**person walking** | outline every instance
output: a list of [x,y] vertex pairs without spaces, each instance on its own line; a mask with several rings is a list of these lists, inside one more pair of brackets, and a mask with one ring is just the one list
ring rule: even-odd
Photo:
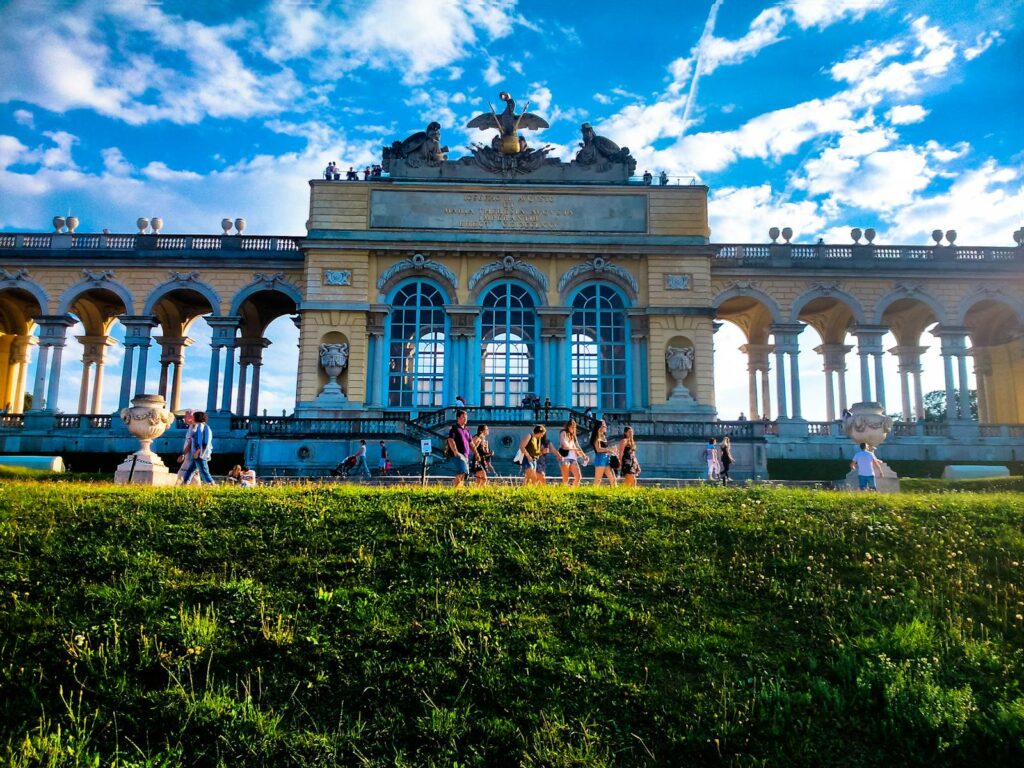
[[471,438],[466,427],[468,416],[466,410],[460,409],[456,413],[456,424],[451,427],[447,439],[448,452],[455,463],[455,473],[453,479],[453,487],[462,487],[470,472],[470,456],[472,452]]
[[487,438],[489,431],[488,425],[480,425],[471,441],[471,447],[472,453],[470,461],[470,472],[475,478],[475,484],[479,486],[486,485],[488,481],[487,474],[487,468],[491,454]]
[[857,470],[859,490],[864,491],[878,491],[875,478],[877,468],[880,473],[882,464],[867,443],[861,443],[859,451],[852,456],[850,467]]
[[618,453],[623,484],[629,487],[636,487],[636,479],[640,472],[640,467],[636,453],[636,444],[632,427],[625,426],[623,440],[619,443]]
[[[186,409],[183,416],[183,420],[186,430],[186,434],[183,444],[182,451],[177,460],[180,466],[177,473],[177,478],[176,485],[183,485],[185,476],[189,467],[193,464],[192,451],[193,438],[195,430],[194,413],[194,409]],[[199,484],[200,480],[199,475],[193,475],[194,484]]]
[[359,447],[355,456],[356,460],[355,471],[360,474],[365,478],[368,479],[372,477],[367,461],[367,448],[365,438],[360,443]]
[[208,467],[208,463],[212,455],[213,445],[213,434],[207,423],[207,416],[205,412],[197,411],[192,415],[195,423],[195,430],[190,448],[193,461],[186,471],[182,482],[183,486],[188,484],[193,474],[198,471],[202,484],[214,485],[214,481]]
[[726,436],[722,440],[720,451],[720,478],[723,486],[732,481],[729,475],[731,464],[735,462],[731,450],[731,442],[730,437]]
[[382,477],[388,475],[391,470],[391,462],[390,462],[388,449],[384,440],[379,441],[380,456],[378,463],[379,475]]
[[521,464],[523,469],[524,485],[543,484],[543,477],[538,471],[538,463],[543,454],[542,439],[546,434],[546,428],[539,424],[533,428],[532,432],[523,437],[519,446],[519,451],[522,455]]
[[581,474],[580,463],[586,461],[586,455],[579,445],[577,435],[577,425],[575,421],[569,419],[559,434],[559,445],[558,450],[561,460],[562,486],[579,486],[581,481]]
[[616,476],[610,465],[610,458],[615,452],[608,446],[607,433],[607,425],[604,419],[597,421],[591,434],[590,445],[595,454],[594,464],[595,470],[594,485],[599,486],[603,478],[607,477],[609,485],[613,487],[617,484]]
[[719,480],[720,466],[720,461],[719,454],[715,438],[709,438],[707,445],[704,451],[704,456],[707,463],[707,477],[709,481],[715,482]]

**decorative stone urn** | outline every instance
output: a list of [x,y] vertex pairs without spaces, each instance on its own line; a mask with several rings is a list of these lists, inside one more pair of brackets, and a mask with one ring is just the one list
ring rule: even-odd
[[53,217],[54,234],[60,233],[64,227],[66,222],[64,217],[58,216]]
[[329,379],[317,399],[322,402],[329,401],[333,403],[344,404],[347,399],[337,380],[347,366],[350,346],[346,343],[321,343],[319,350],[320,364]]
[[243,218],[236,218],[234,222],[237,234],[241,236],[244,231],[246,226],[246,220]]
[[144,217],[139,217],[136,222],[139,230],[138,234],[144,234],[150,223],[148,219]]
[[669,346],[666,351],[666,365],[670,374],[677,383],[670,394],[670,399],[689,398],[690,396],[684,382],[689,375],[693,366],[695,351],[693,347],[675,347]]
[[67,229],[69,234],[74,234],[79,224],[79,219],[74,216],[70,216],[66,218],[66,223]]
[[153,217],[150,221],[151,228],[154,234],[159,234],[163,227],[163,222],[162,218],[158,217]]
[[[876,402],[862,402],[853,404],[842,420],[842,429],[858,448],[862,443],[866,443],[871,450],[882,444],[892,429],[893,422],[891,417],[885,415],[883,406]],[[882,468],[876,482],[879,492],[891,493],[899,491],[899,477],[886,463],[882,461]],[[854,490],[858,487],[857,472],[853,469],[846,477],[846,486]]]
[[853,405],[842,421],[843,430],[856,444],[867,443],[871,448],[875,448],[885,440],[893,425],[892,418],[884,414],[884,407],[878,402],[861,402]]
[[232,220],[229,218],[223,218],[221,222],[221,226],[223,230],[223,235],[228,235],[232,227]]
[[131,407],[122,409],[119,415],[131,434],[140,440],[140,450],[130,455],[118,467],[115,473],[115,483],[122,484],[157,485],[173,485],[176,480],[176,474],[172,474],[157,454],[153,453],[150,448],[152,441],[162,435],[174,422],[174,416],[164,408],[165,402],[162,395],[142,395],[134,397]]

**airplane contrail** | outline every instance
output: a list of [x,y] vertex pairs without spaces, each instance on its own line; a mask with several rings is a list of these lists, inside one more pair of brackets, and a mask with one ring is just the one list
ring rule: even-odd
[[724,0],[715,0],[710,10],[701,36],[696,47],[697,51],[693,75],[683,114],[683,135],[689,126],[691,110],[696,98],[704,52],[704,47],[707,40],[713,33],[717,14]]

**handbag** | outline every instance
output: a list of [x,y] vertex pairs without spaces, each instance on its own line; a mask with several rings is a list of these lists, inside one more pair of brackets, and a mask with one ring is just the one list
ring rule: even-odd
[[613,470],[618,470],[620,467],[620,462],[619,457],[615,454],[609,454],[608,464],[609,468]]
[[514,464],[521,464],[525,457],[524,453],[522,449],[518,450],[513,459]]

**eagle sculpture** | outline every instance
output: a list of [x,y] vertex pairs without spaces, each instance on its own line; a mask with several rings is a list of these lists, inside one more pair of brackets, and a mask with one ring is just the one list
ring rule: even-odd
[[492,143],[493,148],[504,155],[515,155],[526,150],[525,143],[519,136],[520,129],[538,130],[550,127],[547,121],[535,114],[525,111],[515,114],[516,102],[508,92],[500,92],[499,97],[506,105],[503,112],[498,113],[491,106],[491,112],[478,115],[467,124],[466,128],[477,128],[481,130],[498,129],[499,135]]

